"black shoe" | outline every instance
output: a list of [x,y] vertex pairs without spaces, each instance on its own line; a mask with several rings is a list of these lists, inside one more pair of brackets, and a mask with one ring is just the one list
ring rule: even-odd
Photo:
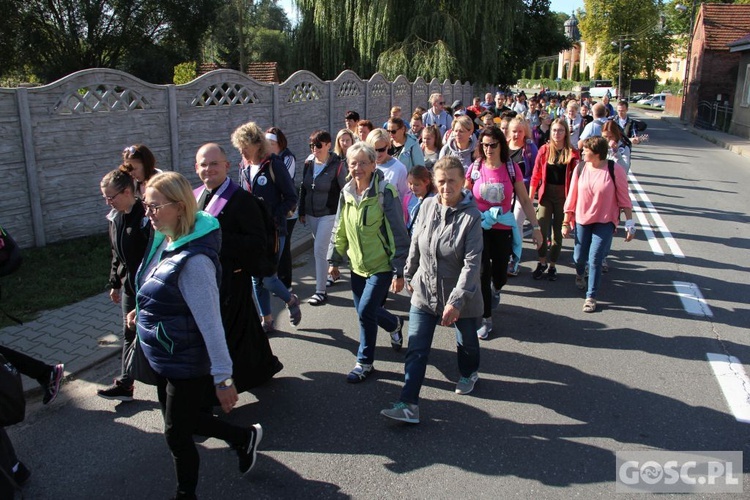
[[23,486],[29,479],[31,475],[31,471],[20,461],[16,465],[15,469],[13,472],[13,478],[19,486]]
[[255,424],[247,430],[247,440],[237,450],[239,458],[239,470],[243,475],[248,473],[255,465],[257,457],[257,448],[263,437],[263,430],[261,424]]
[[548,280],[551,281],[556,281],[558,278],[557,274],[556,267],[550,267],[548,271],[547,270]]
[[397,352],[401,350],[403,343],[403,337],[402,332],[403,324],[403,320],[399,316],[398,321],[398,325],[397,329],[390,333],[391,343],[392,349]]
[[61,382],[64,376],[64,364],[58,364],[53,366],[51,371],[49,381],[45,384],[41,384],[44,390],[43,403],[44,405],[51,403],[58,395]]
[[544,273],[547,269],[547,264],[538,263],[537,268],[533,271],[532,275],[533,279],[538,280],[542,278]]
[[97,390],[97,395],[105,399],[112,400],[117,400],[127,402],[134,400],[133,396],[134,390],[133,386],[127,387],[117,381],[115,381],[113,385],[105,389]]

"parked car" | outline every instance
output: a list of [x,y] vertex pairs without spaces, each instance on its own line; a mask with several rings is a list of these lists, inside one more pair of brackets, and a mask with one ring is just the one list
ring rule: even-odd
[[646,93],[636,93],[632,95],[631,95],[629,99],[630,102],[637,103],[640,99],[644,99],[649,95]]
[[638,104],[649,105],[651,106],[663,108],[665,105],[666,100],[666,96],[672,94],[662,93],[654,94],[638,101]]

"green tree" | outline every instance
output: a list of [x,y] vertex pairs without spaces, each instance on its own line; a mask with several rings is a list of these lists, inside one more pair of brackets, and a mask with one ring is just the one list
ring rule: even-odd
[[443,0],[416,0],[409,2],[389,0],[296,0],[303,19],[295,32],[297,64],[318,73],[322,78],[332,78],[344,69],[352,69],[365,78],[379,70],[391,79],[401,73],[412,79],[419,76],[467,80],[479,83],[513,83],[522,68],[529,66],[539,54],[548,55],[550,50],[556,51],[555,41],[565,43],[564,39],[557,39],[546,31],[547,26],[556,26],[548,0],[476,0],[469,2],[447,2]]
[[589,82],[591,79],[590,72],[590,68],[587,66],[584,71],[583,82]]
[[531,74],[530,79],[534,80],[539,78],[539,74],[537,61],[535,60],[532,65],[531,70]]
[[627,88],[627,82],[634,76],[641,74],[648,78],[653,78],[657,69],[665,69],[674,41],[663,29],[660,17],[660,6],[656,0],[584,0],[585,11],[581,16],[580,27],[583,38],[587,41],[589,50],[597,52],[597,71],[616,81],[619,75],[620,58],[619,45],[629,45],[630,49],[622,53],[623,86]]
[[15,10],[4,12],[19,17],[21,27],[18,43],[18,56],[36,73],[47,82],[78,70],[93,67],[103,67],[129,70],[133,67],[147,67],[155,61],[160,67],[163,60],[177,59],[155,78],[153,73],[139,75],[152,81],[164,79],[171,81],[171,70],[174,62],[197,56],[203,33],[211,21],[219,0],[101,0],[96,2],[84,0],[28,0],[14,2]]
[[577,82],[581,81],[580,74],[580,68],[578,64],[575,64],[572,71],[572,80]]
[[205,42],[203,60],[212,62],[244,72],[250,62],[278,62],[280,75],[285,75],[290,71],[291,35],[291,24],[284,10],[278,4],[278,0],[226,0],[224,5],[217,14],[217,20]]

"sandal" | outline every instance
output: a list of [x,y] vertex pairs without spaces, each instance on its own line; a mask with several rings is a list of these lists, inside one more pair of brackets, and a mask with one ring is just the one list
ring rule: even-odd
[[267,335],[275,333],[276,331],[273,320],[269,320],[271,321],[262,321],[262,328],[263,330]]
[[582,311],[586,313],[591,313],[595,312],[596,308],[596,300],[592,298],[587,298],[584,303]]
[[307,303],[313,306],[324,305],[327,301],[327,295],[325,292],[321,293],[322,292],[316,292],[315,294],[311,296]]
[[293,327],[297,327],[299,325],[302,316],[300,308],[300,300],[296,294],[292,294],[287,306],[288,312],[289,310],[290,323]]

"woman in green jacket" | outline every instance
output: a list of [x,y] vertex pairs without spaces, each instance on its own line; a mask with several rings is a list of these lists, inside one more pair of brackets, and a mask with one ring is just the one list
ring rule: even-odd
[[378,325],[391,333],[392,348],[400,350],[403,340],[401,332],[403,320],[381,307],[389,290],[398,294],[404,287],[403,270],[409,246],[409,238],[404,221],[403,210],[395,187],[385,182],[382,173],[376,169],[376,152],[371,146],[361,142],[351,146],[347,152],[347,163],[351,179],[342,189],[328,254],[329,273],[335,281],[340,276],[339,267],[346,255],[350,261],[353,298],[360,322],[360,344],[355,367],[347,376],[347,382],[360,383],[372,372]]

